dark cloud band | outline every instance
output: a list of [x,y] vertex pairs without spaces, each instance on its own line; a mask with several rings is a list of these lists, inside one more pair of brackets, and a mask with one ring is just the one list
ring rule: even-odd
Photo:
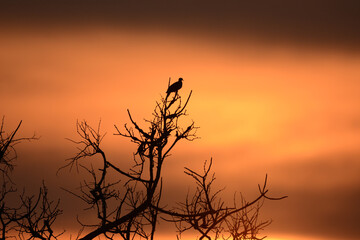
[[116,1],[112,0],[102,1],[82,1],[8,1],[1,4],[0,15],[3,23],[44,25],[53,23],[66,24],[76,24],[85,25],[100,24],[120,26],[150,28],[159,28],[167,30],[190,32],[196,31],[205,34],[213,34],[236,39],[245,35],[253,35],[257,37],[316,44],[328,43],[334,45],[355,47],[359,45],[360,39],[360,34],[358,30],[360,3],[355,1],[234,1],[219,2],[215,1]]

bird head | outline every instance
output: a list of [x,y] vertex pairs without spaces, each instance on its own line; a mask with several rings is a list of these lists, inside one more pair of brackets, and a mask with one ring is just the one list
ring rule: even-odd
[[182,82],[183,80],[183,78],[179,78],[178,82],[179,81]]

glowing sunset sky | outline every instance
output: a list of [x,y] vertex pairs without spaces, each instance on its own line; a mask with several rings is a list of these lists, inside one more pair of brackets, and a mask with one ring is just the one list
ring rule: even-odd
[[[257,193],[257,184],[263,181],[265,174],[269,173],[270,189],[274,195],[287,194],[289,198],[279,202],[266,202],[261,216],[275,220],[263,233],[271,240],[338,239],[357,239],[360,233],[360,57],[359,4],[355,1],[316,1],[312,3],[292,4],[282,1],[255,4],[232,1],[219,5],[214,1],[185,1],[169,3],[138,3],[106,1],[100,5],[95,1],[77,1],[76,5],[70,2],[57,3],[9,1],[0,9],[0,116],[5,115],[7,129],[13,129],[22,120],[21,136],[28,136],[35,132],[42,138],[38,141],[19,145],[16,179],[31,189],[37,190],[42,178],[46,180],[54,196],[61,196],[65,212],[59,223],[65,226],[77,216],[66,213],[82,206],[58,187],[77,186],[78,178],[74,182],[68,172],[54,178],[55,172],[77,149],[64,138],[75,138],[75,122],[84,119],[95,125],[101,118],[103,131],[108,133],[104,141],[104,148],[111,156],[125,158],[131,156],[127,141],[111,134],[115,132],[113,124],[120,126],[127,122],[126,109],[130,109],[136,119],[149,118],[157,100],[165,93],[170,76],[174,82],[178,77],[184,78],[183,95],[193,91],[188,110],[189,116],[200,128],[197,133],[201,139],[179,145],[166,165],[164,198],[171,203],[182,197],[189,187],[184,184],[189,182],[183,174],[183,167],[201,168],[203,160],[213,157],[219,186],[226,186],[226,192],[231,199],[233,191],[243,192],[249,199]],[[161,236],[170,233],[164,230]]]

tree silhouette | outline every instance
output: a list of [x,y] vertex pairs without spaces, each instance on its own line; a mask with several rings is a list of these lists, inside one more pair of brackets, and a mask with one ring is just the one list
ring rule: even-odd
[[4,117],[2,119],[0,130],[0,165],[1,181],[2,183],[0,187],[0,240],[4,240],[10,238],[29,239],[39,239],[46,240],[55,239],[63,233],[54,234],[52,226],[57,217],[62,212],[58,208],[59,204],[59,200],[56,202],[50,201],[47,196],[48,191],[44,183],[40,188],[38,195],[27,195],[24,189],[18,197],[18,201],[15,205],[13,201],[14,196],[9,200],[10,195],[15,195],[18,191],[14,182],[11,177],[11,174],[14,169],[17,156],[16,151],[14,146],[19,143],[26,141],[37,140],[38,138],[34,134],[32,137],[20,138],[15,137],[22,123],[21,120],[15,130],[7,134],[5,130]]
[[[258,232],[271,223],[268,221],[260,222],[259,213],[264,200],[278,200],[287,197],[273,198],[268,196],[267,175],[256,198],[248,202],[241,194],[238,198],[234,194],[233,205],[227,205],[221,196],[222,190],[213,190],[213,184],[216,179],[211,169],[213,160],[205,161],[203,167],[200,171],[185,167],[184,173],[194,181],[195,188],[187,194],[182,202],[173,203],[173,207],[163,206],[161,202],[163,190],[163,165],[168,159],[172,151],[180,141],[192,141],[197,138],[196,133],[197,128],[192,120],[188,125],[182,125],[183,120],[187,115],[187,107],[191,98],[192,90],[184,100],[178,92],[180,88],[169,98],[169,90],[155,105],[151,119],[146,120],[141,124],[132,117],[131,112],[127,110],[130,123],[121,127],[115,126],[115,135],[128,139],[137,146],[133,155],[131,167],[125,169],[123,160],[110,160],[101,145],[104,135],[101,131],[101,121],[95,129],[85,121],[77,121],[76,126],[79,140],[69,140],[78,146],[78,152],[66,162],[60,170],[65,169],[81,171],[86,173],[77,190],[63,189],[70,194],[80,199],[88,206],[86,210],[91,212],[95,218],[85,220],[77,218],[81,228],[76,239],[87,240],[102,237],[109,239],[156,239],[157,224],[161,221],[173,222],[177,228],[177,239],[181,239],[183,232],[190,231],[197,233],[199,239],[232,239],[236,240],[245,239],[258,239]],[[3,135],[3,123],[1,129],[1,167],[3,182],[0,199],[0,216],[2,239],[10,236],[16,238],[11,232],[16,232],[19,239],[58,239],[64,232],[54,233],[53,223],[62,212],[59,208],[59,201],[52,201],[48,199],[48,190],[44,183],[38,195],[26,196],[24,191],[19,196],[20,202],[18,206],[6,206],[6,196],[18,191],[12,184],[8,173],[13,167],[8,149],[13,149],[15,143],[26,139],[13,139],[20,126],[21,122],[16,130],[7,136]]]
[[[91,175],[91,181],[86,181],[80,185],[80,193],[69,191],[89,205],[89,209],[95,209],[98,222],[94,224],[80,222],[84,228],[89,228],[88,233],[78,239],[92,239],[103,234],[108,239],[119,237],[127,240],[136,238],[145,239],[154,239],[159,216],[168,221],[175,222],[179,233],[178,238],[185,231],[192,229],[200,233],[200,239],[227,239],[231,236],[235,239],[255,239],[258,232],[270,222],[258,222],[258,215],[262,199],[278,200],[283,198],[270,198],[266,187],[267,177],[264,183],[259,189],[259,197],[248,203],[243,197],[238,204],[235,198],[233,206],[226,206],[223,200],[219,196],[221,191],[212,192],[212,185],[215,179],[214,175],[210,175],[212,160],[204,165],[203,174],[185,167],[185,173],[194,179],[196,186],[195,192],[192,196],[188,195],[184,202],[178,203],[180,207],[168,209],[159,205],[162,194],[162,175],[163,165],[178,142],[183,140],[192,141],[196,138],[196,128],[194,122],[182,127],[180,123],[182,118],[187,117],[186,108],[191,97],[192,91],[184,101],[178,93],[168,100],[168,90],[166,97],[157,102],[154,110],[152,119],[145,121],[146,126],[141,126],[132,116],[128,109],[130,125],[126,124],[122,130],[115,124],[116,134],[126,138],[138,146],[133,158],[133,166],[127,171],[109,160],[100,145],[104,136],[100,131],[100,122],[96,130],[88,125],[86,121],[77,123],[77,131],[81,141],[72,141],[81,146],[77,155],[70,159],[65,167],[85,169],[87,173]],[[79,162],[82,158],[94,156],[98,154],[101,158],[101,168],[96,168]],[[117,173],[117,178],[108,178],[109,174]]]

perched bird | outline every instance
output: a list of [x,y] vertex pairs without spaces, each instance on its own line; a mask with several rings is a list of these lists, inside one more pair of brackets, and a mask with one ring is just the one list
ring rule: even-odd
[[183,79],[181,78],[179,78],[179,80],[168,87],[167,91],[166,94],[167,92],[166,99],[167,99],[170,94],[170,93],[175,92],[177,95],[177,93],[180,88],[181,90],[182,84]]

